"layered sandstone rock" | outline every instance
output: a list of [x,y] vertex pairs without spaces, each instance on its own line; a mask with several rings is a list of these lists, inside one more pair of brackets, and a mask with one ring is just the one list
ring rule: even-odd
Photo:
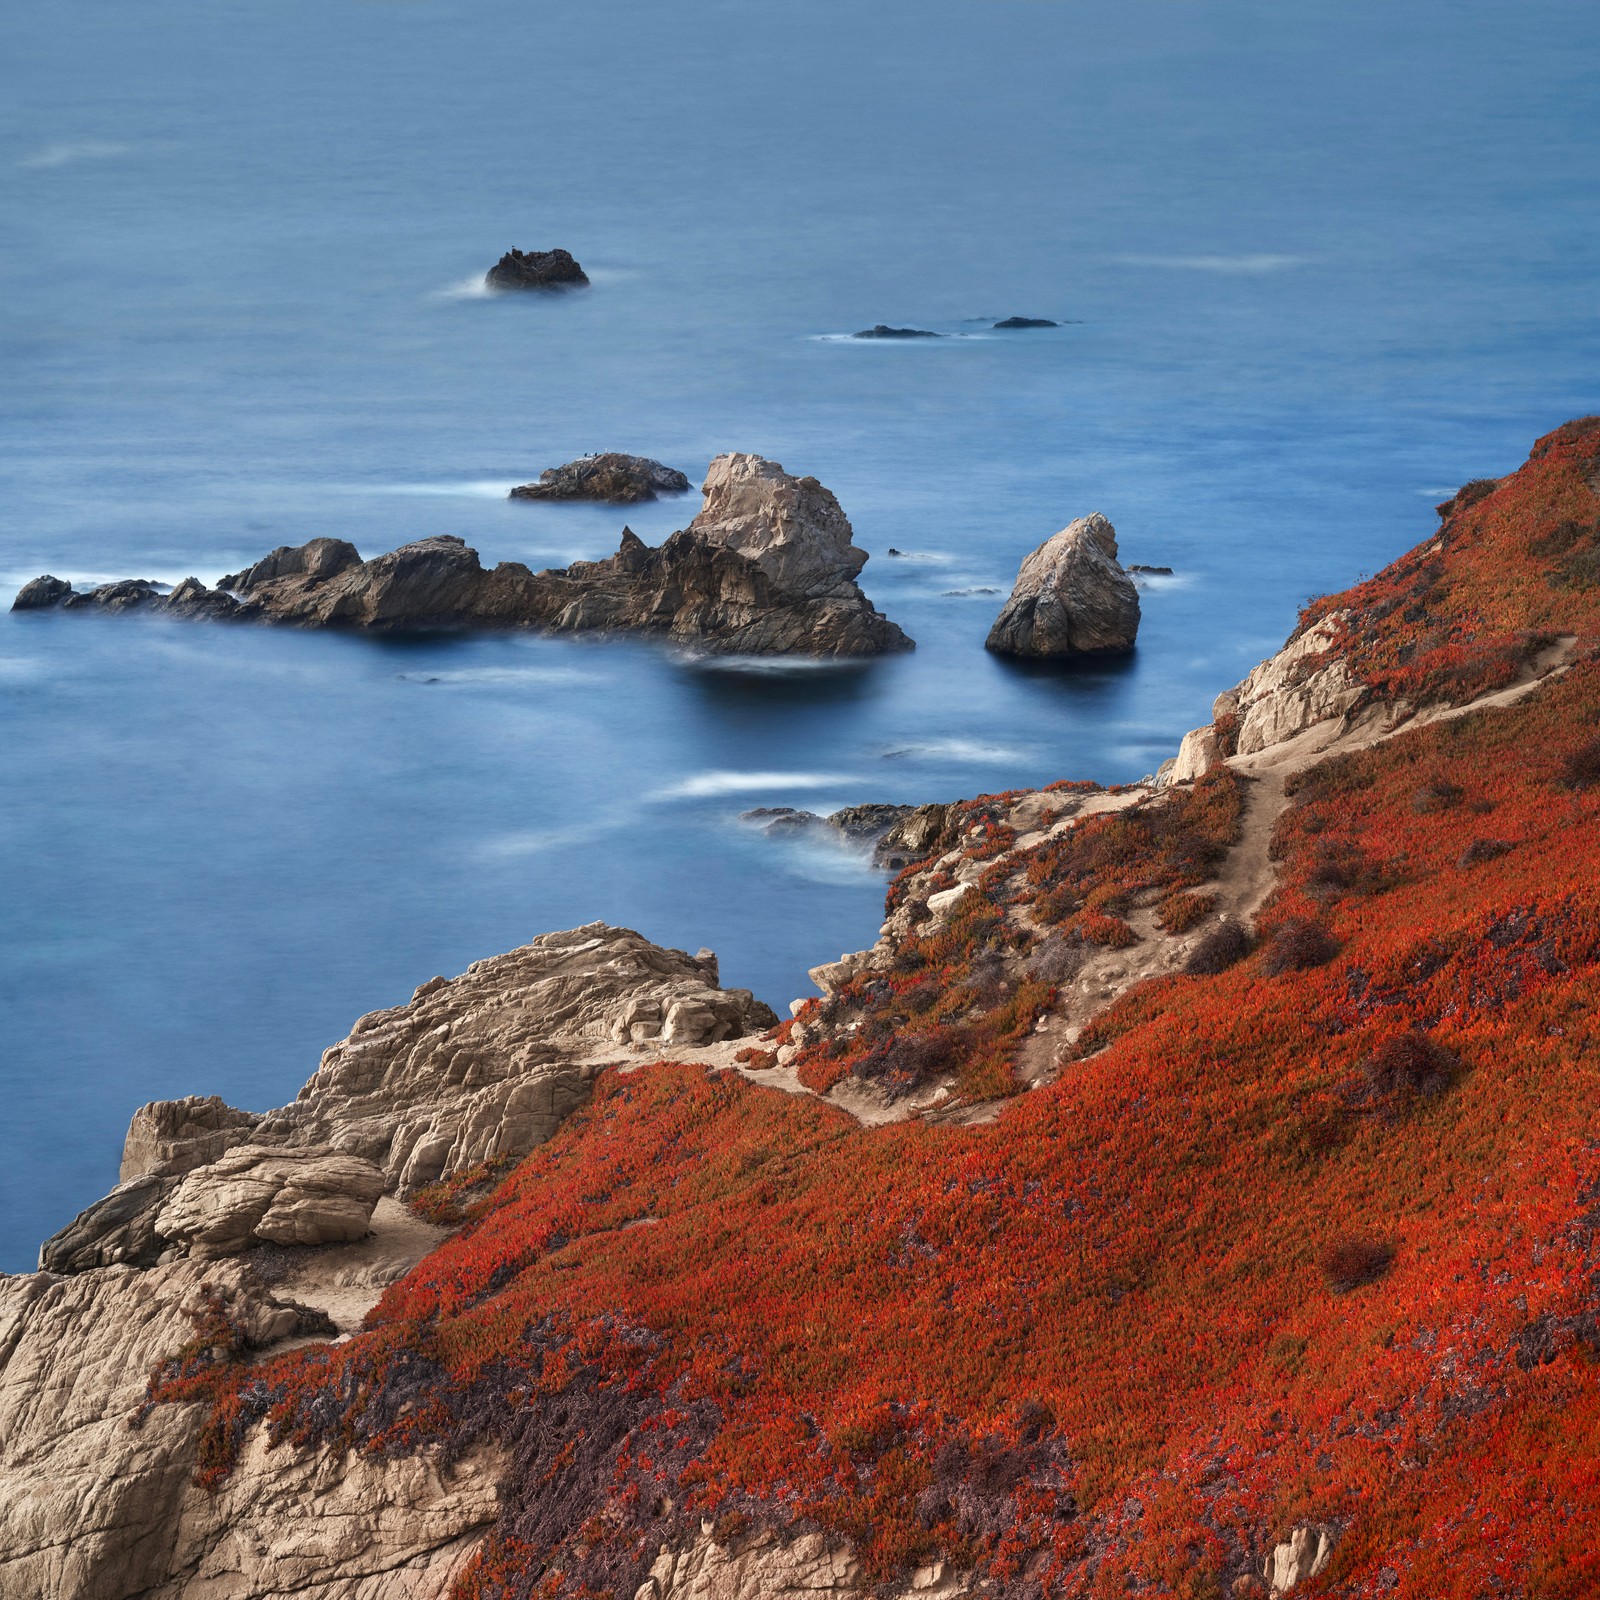
[[1095,513],[1075,521],[1041,545],[1024,560],[1011,595],[989,633],[985,646],[996,653],[1035,658],[1053,658],[1124,652],[1134,647],[1140,618],[1138,591],[1120,564],[1114,527],[1103,515]]
[[252,1437],[222,1493],[214,1497],[194,1485],[200,1406],[168,1405],[153,1409],[135,1432],[149,1371],[192,1339],[204,1296],[222,1308],[246,1348],[271,1345],[302,1330],[306,1313],[271,1296],[241,1262],[184,1262],[146,1272],[117,1267],[68,1279],[45,1273],[0,1279],[0,1600],[258,1600],[291,1594],[306,1600],[440,1600],[496,1510],[497,1462],[472,1457],[447,1471],[424,1459],[389,1461],[334,1452],[305,1456]]
[[835,497],[814,478],[796,478],[763,457],[733,454],[713,460],[704,482],[704,507],[688,527],[652,549],[625,528],[617,555],[536,574],[517,561],[484,568],[477,553],[454,535],[425,538],[364,562],[346,541],[325,539],[275,550],[251,567],[224,577],[213,590],[191,577],[168,594],[152,583],[137,579],[76,592],[52,579],[34,580],[17,598],[27,607],[142,612],[176,617],[377,630],[437,628],[537,628],[553,632],[645,633],[720,654],[868,655],[912,647],[909,638],[872,606],[855,581],[866,560]]
[[530,500],[581,501],[626,504],[655,500],[661,494],[685,493],[691,485],[685,474],[649,458],[616,452],[607,452],[581,458],[543,471],[537,481],[511,488],[509,498]]

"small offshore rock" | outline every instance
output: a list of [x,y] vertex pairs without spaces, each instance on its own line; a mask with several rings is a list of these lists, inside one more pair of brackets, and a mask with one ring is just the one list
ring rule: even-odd
[[14,599],[11,609],[17,611],[52,608],[59,605],[74,593],[73,586],[68,582],[47,574],[28,582],[19,591]]
[[1129,574],[1152,575],[1173,575],[1173,568],[1165,565],[1152,565],[1136,563],[1130,565],[1125,569]]
[[487,287],[503,290],[545,290],[589,285],[590,280],[574,257],[564,249],[526,252],[512,248],[486,273],[485,280]]
[[986,648],[997,653],[1034,658],[1055,658],[1125,652],[1133,649],[1140,618],[1140,603],[1136,587],[1118,561],[1114,526],[1101,514],[1095,513],[1074,522],[1033,551],[1022,564],[1014,589],[987,637]]
[[995,330],[1009,330],[1055,328],[1061,325],[1055,321],[1046,319],[1012,316],[992,324]]
[[859,331],[850,336],[856,339],[908,339],[939,338],[944,336],[932,331],[912,328],[898,328],[883,324],[878,324],[869,329]]
[[630,504],[653,500],[660,494],[684,493],[691,487],[687,475],[650,458],[618,452],[607,452],[579,458],[557,467],[545,469],[537,481],[510,489],[510,499],[595,501],[616,504]]

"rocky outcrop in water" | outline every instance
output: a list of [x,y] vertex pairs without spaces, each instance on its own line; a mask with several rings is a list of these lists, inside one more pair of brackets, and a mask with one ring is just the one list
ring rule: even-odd
[[644,633],[712,653],[856,656],[912,648],[912,640],[874,608],[855,581],[868,556],[853,544],[851,527],[836,498],[813,477],[795,477],[758,455],[730,454],[714,459],[705,478],[702,510],[687,527],[652,549],[626,528],[616,556],[538,573],[515,561],[485,569],[476,552],[455,536],[433,536],[365,561],[349,542],[330,538],[275,550],[249,568],[225,576],[213,590],[191,577],[167,594],[143,579],[103,586],[79,593],[43,578],[25,588],[29,609],[55,604],[65,608],[319,627],[402,631],[437,628],[536,628],[552,632]]
[[873,340],[898,340],[939,338],[944,336],[932,331],[913,328],[895,327],[880,323],[868,329],[858,331],[851,336],[856,339]]
[[993,323],[994,330],[1020,330],[1054,328],[1061,325],[1055,321],[1047,319],[1013,316]]
[[1011,595],[988,635],[985,646],[996,653],[1035,658],[1053,658],[1125,652],[1133,648],[1141,615],[1137,589],[1120,564],[1114,527],[1102,514],[1095,513],[1074,522],[1033,551],[1024,561]]
[[512,248],[486,273],[485,282],[488,287],[499,290],[551,290],[587,286],[590,280],[576,259],[565,249],[526,252]]
[[638,503],[656,499],[661,494],[685,493],[691,485],[685,474],[650,458],[616,452],[607,452],[584,457],[543,471],[537,481],[511,488],[509,498],[530,500],[593,501],[616,504]]

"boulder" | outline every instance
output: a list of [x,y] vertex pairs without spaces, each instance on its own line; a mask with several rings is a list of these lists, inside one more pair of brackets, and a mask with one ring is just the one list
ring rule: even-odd
[[33,580],[24,585],[15,596],[11,610],[16,611],[51,608],[59,605],[74,593],[73,587],[70,583],[47,574]]
[[237,1145],[248,1143],[259,1117],[229,1106],[217,1095],[146,1104],[135,1112],[124,1145],[120,1173],[123,1183],[145,1175],[178,1176],[217,1160]]
[[361,563],[360,553],[353,544],[341,539],[323,537],[312,540],[303,545],[278,547],[245,570],[219,578],[217,588],[243,595],[274,580],[299,576],[314,581],[325,580]]
[[1073,522],[1026,557],[1011,595],[988,635],[985,647],[997,653],[1034,658],[1055,658],[1131,651],[1141,617],[1137,589],[1119,563],[1115,529],[1103,515],[1096,513]]
[[546,290],[585,286],[591,282],[580,265],[566,249],[526,252],[512,248],[485,275],[486,286],[499,290]]
[[533,500],[574,500],[624,504],[655,500],[660,495],[686,492],[691,486],[687,475],[650,458],[611,451],[581,458],[543,471],[538,481],[511,488],[509,498]]
[[858,339],[891,340],[938,338],[943,336],[932,331],[913,328],[894,327],[880,323],[870,328],[856,332],[851,337]]

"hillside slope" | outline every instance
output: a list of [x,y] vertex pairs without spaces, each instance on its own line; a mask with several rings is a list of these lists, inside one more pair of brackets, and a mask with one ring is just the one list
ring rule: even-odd
[[155,1416],[192,1415],[200,1480],[221,1488],[240,1459],[410,1461],[488,1463],[501,1491],[488,1536],[443,1578],[454,1597],[609,1594],[621,1600],[827,1592],[1087,1596],[1522,1596],[1568,1600],[1600,1593],[1600,1022],[1600,418],[1544,438],[1520,472],[1448,501],[1439,534],[1366,584],[1312,605],[1287,649],[1227,696],[1160,785],[1108,793],[1077,784],[946,807],[921,819],[924,855],[897,878],[879,946],[820,972],[827,991],[728,1070],[678,1062],[603,1070],[589,1103],[485,1195],[469,1172],[419,1202],[465,1225],[385,1294],[356,1338],[254,1358],[223,1307],[154,1386]]

